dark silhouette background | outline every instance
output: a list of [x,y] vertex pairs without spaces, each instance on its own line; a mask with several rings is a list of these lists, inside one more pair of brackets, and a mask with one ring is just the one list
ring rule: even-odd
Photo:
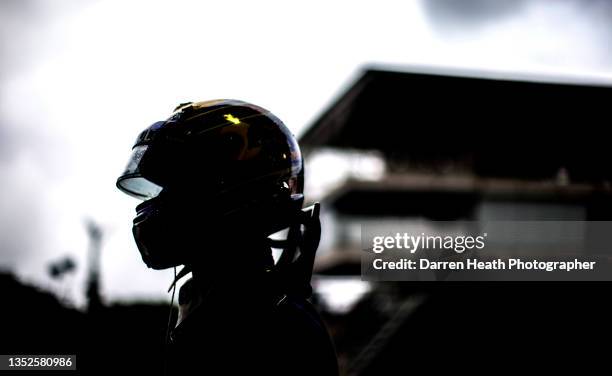
[[[537,283],[443,284],[387,283],[375,294],[369,295],[347,315],[323,314],[335,342],[344,374],[375,375],[409,374],[424,371],[476,371],[497,372],[501,370],[554,372],[574,369],[583,372],[606,366],[612,333],[610,324],[612,284],[608,283]],[[54,296],[17,281],[11,274],[3,273],[0,277],[0,294],[5,300],[1,319],[4,323],[0,351],[4,354],[77,354],[78,374],[107,374],[111,373],[159,375],[163,373],[164,339],[168,314],[168,304],[140,303],[102,307],[96,313],[85,313],[64,307]],[[388,333],[375,341],[371,340],[385,327]]]
[[56,297],[33,286],[21,283],[11,274],[5,272],[0,275],[0,295],[4,300],[1,318],[3,323],[0,350],[1,354],[77,354],[77,371],[84,374],[107,374],[113,372],[129,374],[160,374],[163,370],[164,341],[169,311],[168,303],[138,303],[104,306],[88,313],[65,307]]

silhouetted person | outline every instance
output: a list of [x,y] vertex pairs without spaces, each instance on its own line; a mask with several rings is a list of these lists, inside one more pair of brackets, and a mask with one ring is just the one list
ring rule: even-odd
[[[118,178],[117,187],[126,193],[144,200],[136,209],[133,232],[144,262],[155,270],[185,265],[177,279],[192,270],[192,276],[179,291],[179,315],[177,324],[171,334],[169,374],[232,374],[337,375],[335,351],[323,323],[308,301],[313,260],[320,237],[319,205],[303,210],[303,163],[297,141],[279,119],[260,107],[234,99],[181,104],[167,120],[155,123],[140,134],[125,172]],[[285,241],[272,241],[268,236],[288,227],[288,235]],[[283,248],[283,254],[275,265],[270,247]]]

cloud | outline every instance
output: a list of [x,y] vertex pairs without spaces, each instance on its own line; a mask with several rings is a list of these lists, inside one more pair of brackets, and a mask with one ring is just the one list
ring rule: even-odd
[[427,1],[422,2],[425,17],[438,38],[445,43],[448,51],[456,51],[455,59],[495,69],[505,69],[522,70],[526,69],[571,71],[579,74],[596,72],[610,74],[612,66],[612,30],[609,26],[612,22],[612,2],[604,0],[559,0],[555,1],[539,0],[528,1],[524,0],[497,1],[493,0],[471,0],[463,1],[441,0]]
[[499,22],[503,18],[516,16],[524,12],[526,4],[529,0],[463,0],[459,1],[449,0],[424,0],[422,3],[426,15],[430,24],[440,31],[445,33],[462,32],[472,32],[480,26]]

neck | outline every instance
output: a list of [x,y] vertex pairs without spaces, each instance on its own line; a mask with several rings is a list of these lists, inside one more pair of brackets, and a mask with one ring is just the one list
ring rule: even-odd
[[273,260],[271,254],[271,250],[267,243],[267,238],[252,238],[246,242],[244,239],[234,239],[224,244],[219,244],[213,254],[209,254],[193,263],[192,268],[193,280],[200,286],[205,289],[212,288],[231,288],[237,286],[247,286],[261,280],[266,271],[273,266]]

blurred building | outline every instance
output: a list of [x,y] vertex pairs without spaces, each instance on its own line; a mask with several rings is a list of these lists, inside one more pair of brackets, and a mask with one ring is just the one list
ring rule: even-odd
[[[334,154],[346,158],[353,171],[317,197],[323,201],[333,239],[325,239],[318,262],[319,267],[336,268],[341,253],[351,254],[359,249],[361,223],[380,226],[405,220],[438,221],[467,220],[595,220],[610,219],[612,204],[612,161],[607,134],[608,103],[612,95],[612,87],[582,83],[576,80],[529,77],[478,77],[478,73],[462,72],[450,74],[371,70],[365,70],[359,79],[325,111],[303,135],[300,142],[310,160],[321,154]],[[375,177],[363,176],[364,159],[375,159],[379,170]],[[347,271],[345,264],[341,273],[358,274],[358,267]]]
[[[368,69],[331,104],[302,136],[299,142],[307,155],[309,180],[327,168],[332,176],[324,190],[306,192],[308,197],[322,201],[323,238],[315,268],[314,284],[335,336],[343,372],[350,374],[384,374],[398,366],[398,359],[384,366],[392,354],[401,357],[401,349],[418,340],[433,341],[426,332],[406,330],[406,326],[429,325],[442,319],[443,311],[467,302],[466,313],[484,310],[481,293],[472,294],[462,291],[459,299],[449,289],[431,296],[431,286],[384,283],[373,285],[360,280],[361,225],[384,227],[397,224],[431,233],[435,230],[435,221],[612,220],[612,161],[607,134],[608,103],[612,97],[612,87],[597,82],[557,77],[504,76],[479,72],[414,72]],[[511,301],[538,302],[536,296],[514,291],[504,296],[489,297],[507,313],[516,308]],[[420,303],[424,290],[428,298],[444,296],[420,310],[432,314],[408,319]],[[547,309],[554,313],[560,301],[555,301]],[[558,297],[562,294],[556,289],[545,293]]]

